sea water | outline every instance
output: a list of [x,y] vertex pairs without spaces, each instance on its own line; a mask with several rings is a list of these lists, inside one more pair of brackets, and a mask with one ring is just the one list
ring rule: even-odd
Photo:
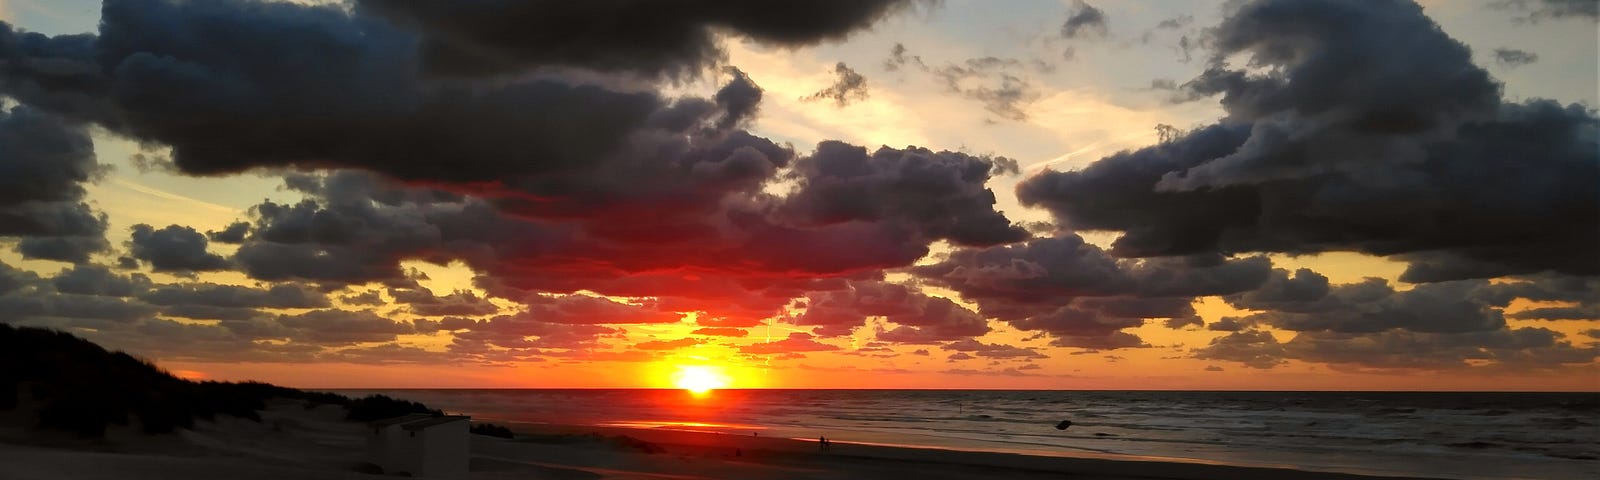
[[[516,390],[353,390],[339,392],[351,395],[382,393],[491,421],[670,428],[810,439],[825,435],[833,441],[1043,455],[1190,461],[1368,474],[1470,479],[1600,479],[1600,393],[1221,392],[1158,391],[811,390],[720,390],[699,397],[680,390],[628,389]],[[1063,419],[1073,423],[1065,430],[1055,428]]]

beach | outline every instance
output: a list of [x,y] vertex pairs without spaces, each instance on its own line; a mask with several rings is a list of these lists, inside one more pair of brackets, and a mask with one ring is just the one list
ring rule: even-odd
[[[517,441],[473,435],[470,479],[706,479],[739,478],[833,479],[921,478],[934,479],[986,478],[1177,479],[1350,479],[1398,478],[1182,462],[1076,458],[869,445],[835,441],[829,451],[821,452],[816,441],[670,429],[543,424],[514,424]],[[65,479],[147,479],[224,478],[235,480],[300,478],[307,479],[373,479],[385,477],[356,472],[362,460],[364,424],[342,420],[343,409],[329,405],[307,408],[298,401],[275,401],[258,422],[224,417],[171,435],[147,436],[116,428],[102,442],[31,434],[13,424],[0,431],[0,480]]]

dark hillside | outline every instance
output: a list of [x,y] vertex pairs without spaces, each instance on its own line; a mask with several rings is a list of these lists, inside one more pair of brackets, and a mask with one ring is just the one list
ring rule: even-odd
[[346,406],[351,420],[370,420],[412,413],[441,413],[422,404],[375,395],[355,400],[336,394],[304,391],[257,382],[195,382],[175,377],[146,361],[121,352],[111,352],[82,338],[60,331],[0,324],[0,410],[11,410],[27,405],[37,408],[37,428],[72,432],[85,437],[101,437],[110,425],[126,426],[135,421],[142,431],[153,434],[167,433],[179,428],[192,428],[196,419],[210,421],[221,415],[257,420],[267,400],[277,398],[305,400],[309,404],[336,404]]

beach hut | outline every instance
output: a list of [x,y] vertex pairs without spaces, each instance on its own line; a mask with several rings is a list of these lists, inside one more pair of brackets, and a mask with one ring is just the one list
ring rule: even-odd
[[404,473],[414,477],[434,479],[453,479],[467,477],[470,452],[469,416],[408,415],[369,423],[367,446],[368,461],[381,467],[385,473],[394,474]]

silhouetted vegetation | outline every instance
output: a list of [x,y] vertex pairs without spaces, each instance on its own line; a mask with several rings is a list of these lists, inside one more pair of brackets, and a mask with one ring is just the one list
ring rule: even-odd
[[510,439],[514,439],[515,435],[509,428],[489,423],[480,423],[470,426],[470,432],[475,434]]
[[101,437],[111,425],[126,426],[135,420],[143,432],[157,434],[194,426],[195,419],[211,421],[222,415],[258,421],[268,399],[279,398],[305,401],[309,407],[321,404],[345,405],[350,420],[373,420],[411,413],[442,414],[422,404],[376,395],[354,400],[338,394],[305,391],[256,382],[196,382],[177,378],[146,361],[121,352],[110,352],[89,341],[61,331],[27,327],[14,327],[0,322],[0,410],[12,410],[26,403],[37,408],[38,427],[72,432],[85,437]]
[[363,398],[349,401],[345,406],[349,410],[346,419],[356,421],[371,421],[385,419],[414,413],[440,415],[444,413],[437,409],[431,409],[420,403],[397,399],[383,395],[370,395]]

